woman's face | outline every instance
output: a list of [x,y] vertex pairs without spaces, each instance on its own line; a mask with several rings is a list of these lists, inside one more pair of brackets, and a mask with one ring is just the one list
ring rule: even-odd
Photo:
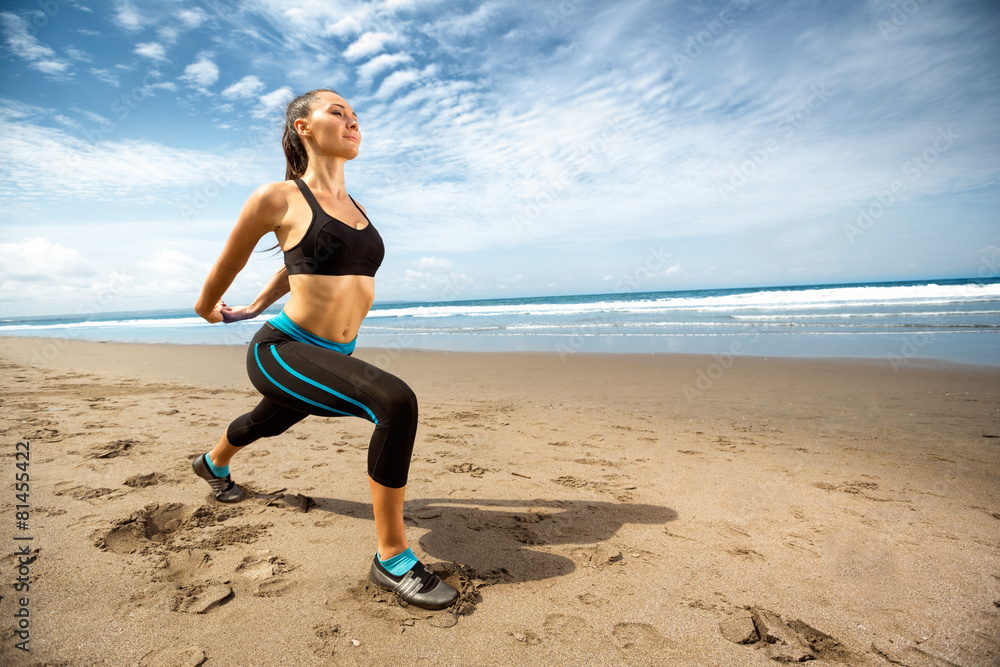
[[317,93],[317,98],[312,111],[307,117],[295,121],[295,126],[306,143],[311,144],[316,156],[333,156],[352,159],[358,155],[361,139],[357,116],[347,101],[338,95],[328,92]]

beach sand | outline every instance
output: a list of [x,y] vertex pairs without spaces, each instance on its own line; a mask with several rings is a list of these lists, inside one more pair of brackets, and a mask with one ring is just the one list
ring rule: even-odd
[[[281,436],[254,443],[230,467],[249,498],[236,506],[216,503],[189,461],[213,446],[230,420],[256,404],[244,367],[245,347],[148,345],[0,338],[2,406],[0,663],[16,665],[419,665],[770,665],[812,654],[816,665],[1000,665],[1000,370],[912,360],[895,369],[885,360],[820,360],[672,355],[487,354],[361,349],[355,354],[400,376],[417,392],[421,413],[405,511],[409,541],[417,555],[463,592],[460,605],[436,613],[405,606],[366,581],[375,543],[365,464],[371,424],[358,419],[309,418]],[[30,442],[28,528],[16,525],[16,442]],[[30,654],[16,649],[15,612],[29,613]],[[25,565],[31,592],[15,592],[19,564],[14,550],[30,545]],[[772,640],[738,644],[765,630]]]

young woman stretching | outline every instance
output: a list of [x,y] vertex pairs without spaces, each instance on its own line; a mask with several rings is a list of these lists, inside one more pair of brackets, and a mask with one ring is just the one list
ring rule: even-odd
[[[284,294],[291,294],[281,313],[264,324],[251,341],[247,357],[248,377],[263,397],[255,409],[235,419],[213,449],[193,461],[194,472],[208,482],[215,498],[222,502],[238,502],[244,494],[230,477],[228,463],[240,449],[260,438],[279,435],[308,415],[361,417],[375,424],[368,452],[368,470],[378,545],[369,573],[372,583],[395,592],[409,603],[434,610],[454,603],[458,591],[424,568],[407,545],[403,520],[404,493],[417,424],[417,398],[401,379],[352,356],[359,328],[374,299],[374,276],[384,256],[383,241],[363,210],[345,190],[344,165],[359,154],[360,134],[357,117],[350,105],[334,91],[324,89],[307,92],[289,103],[282,142],[287,160],[286,180],[262,185],[247,200],[220,256],[207,278],[194,310],[208,322],[229,322],[255,317]],[[272,231],[284,253],[284,265],[250,306],[230,308],[221,300],[261,238]]]

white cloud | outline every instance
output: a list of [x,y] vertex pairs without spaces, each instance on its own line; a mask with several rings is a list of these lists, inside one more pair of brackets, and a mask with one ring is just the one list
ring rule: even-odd
[[252,112],[253,117],[258,118],[264,118],[284,108],[295,97],[294,93],[290,87],[284,86],[260,97],[257,106]]
[[[221,154],[213,149],[203,150],[180,149],[149,141],[120,139],[115,119],[88,112],[82,115],[97,119],[82,134],[78,129],[69,134],[63,130],[36,125],[25,120],[49,113],[46,109],[4,109],[14,118],[0,119],[0,135],[3,139],[4,151],[0,152],[0,201],[23,206],[26,202],[58,192],[60,198],[77,201],[157,202],[169,204],[180,215],[182,206],[190,204],[196,194],[221,173],[225,173],[229,184],[258,184],[263,180],[263,172],[253,160],[234,160],[232,154]],[[41,181],[33,175],[44,172],[47,177]],[[16,118],[17,113],[25,113],[25,118]]]
[[344,55],[347,59],[352,60],[370,56],[375,54],[382,50],[388,44],[396,40],[394,36],[388,33],[382,32],[365,32],[345,50]]
[[133,52],[141,56],[160,62],[170,62],[166,56],[166,49],[162,44],[155,42],[141,43],[137,44]]
[[92,62],[94,57],[90,54],[74,47],[66,47],[65,50],[66,55],[75,60],[83,62]]
[[398,281],[389,280],[388,289],[399,289],[411,292],[418,292],[425,298],[432,300],[450,300],[455,298],[464,288],[472,283],[471,279],[465,274],[454,270],[453,263],[448,259],[431,256],[419,258],[411,263],[411,268],[405,270]]
[[116,87],[120,85],[121,81],[120,77],[106,68],[91,68],[90,73],[97,79]]
[[391,97],[407,86],[421,80],[434,76],[437,70],[437,66],[432,64],[419,71],[415,69],[398,70],[387,76],[382,82],[374,96],[379,99],[385,99]]
[[8,48],[15,55],[28,61],[30,67],[45,74],[56,77],[65,73],[69,68],[69,63],[56,57],[55,51],[42,43],[28,31],[28,23],[18,15],[4,11],[0,15]]
[[412,263],[412,268],[419,272],[435,272],[433,273],[450,272],[453,268],[453,264],[450,260],[436,257],[422,257]]
[[495,2],[488,2],[480,5],[475,11],[468,14],[455,14],[442,19],[433,25],[429,30],[434,34],[438,34],[442,36],[467,38],[484,31],[488,27],[490,20],[500,11],[500,4]]
[[325,35],[332,35],[342,37],[352,34],[357,34],[363,30],[362,22],[355,16],[349,14],[339,18],[336,22],[329,24],[325,31]]
[[134,4],[128,0],[117,0],[112,19],[117,26],[129,32],[136,32],[142,30],[143,23],[138,11]]
[[0,243],[0,291],[6,291],[9,287],[8,283],[21,283],[58,282],[65,279],[93,276],[95,271],[77,250],[65,247],[41,237],[33,237],[20,242],[8,243]]
[[172,26],[163,26],[158,29],[157,34],[160,40],[165,43],[171,45],[175,44],[177,42],[180,33],[178,29]]
[[265,87],[262,81],[254,75],[248,75],[223,90],[222,95],[227,98],[248,98],[253,97],[260,93]]
[[57,114],[52,114],[51,118],[55,121],[67,127],[76,128],[80,128],[83,126],[76,120],[68,117],[61,114],[55,113]]
[[357,70],[359,81],[366,84],[371,82],[371,80],[383,72],[392,69],[401,64],[413,62],[412,56],[407,53],[402,53],[382,54],[359,66]]
[[207,92],[207,88],[215,83],[219,77],[219,67],[205,54],[200,54],[198,60],[186,67],[184,73],[180,78],[190,86],[203,92]]
[[184,9],[176,13],[176,16],[187,28],[192,29],[198,27],[208,20],[209,16],[205,11],[200,8]]
[[55,76],[62,74],[68,69],[69,65],[64,61],[56,59],[49,60],[43,60],[33,61],[30,66],[44,74]]

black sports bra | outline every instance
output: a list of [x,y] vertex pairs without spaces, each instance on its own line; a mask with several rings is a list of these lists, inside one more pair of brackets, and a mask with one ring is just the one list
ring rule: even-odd
[[288,274],[345,275],[374,276],[384,257],[384,245],[381,237],[371,222],[353,199],[352,201],[368,222],[366,227],[357,229],[331,216],[323,210],[306,184],[300,179],[294,180],[312,210],[312,219],[304,237],[295,246],[284,252],[284,261]]

